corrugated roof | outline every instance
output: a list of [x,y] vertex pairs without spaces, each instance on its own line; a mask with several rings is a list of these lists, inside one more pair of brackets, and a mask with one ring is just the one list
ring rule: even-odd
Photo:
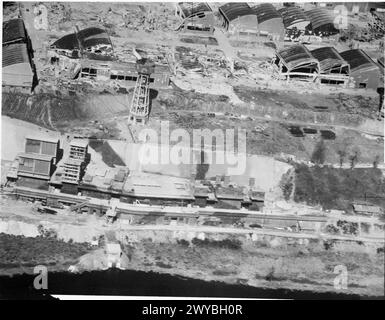
[[206,2],[179,2],[178,4],[183,13],[184,17],[187,18],[198,13],[203,12],[212,12],[212,10]]
[[277,54],[282,60],[282,61],[287,67],[290,70],[300,65],[310,63],[317,63],[318,65],[318,60],[314,58],[309,50],[304,46],[300,44],[296,45],[294,45],[287,48],[285,48],[277,52]]
[[351,71],[355,71],[361,69],[365,69],[378,68],[378,66],[363,50],[359,49],[351,49],[353,50],[348,50],[340,53],[341,57],[347,61],[349,63]]
[[337,31],[334,26],[334,18],[332,14],[329,10],[321,8],[316,8],[305,12],[306,15],[310,21],[312,26],[312,29],[315,30],[317,29],[328,25],[336,31]]
[[82,47],[85,48],[97,45],[102,44],[112,45],[109,37],[106,31],[100,28],[92,27],[78,31],[77,35],[78,39]]
[[239,17],[247,15],[255,15],[255,13],[253,9],[246,3],[226,3],[226,4],[220,7],[219,6],[219,11],[223,14],[228,21],[231,21]]
[[320,63],[320,72],[324,72],[331,69],[332,68],[340,66],[347,66],[348,62],[344,60],[334,47],[323,47],[311,51],[311,53]]
[[5,46],[3,46],[2,59],[2,67],[5,68],[5,67],[17,64],[26,63],[30,63],[27,49],[27,45],[24,43],[16,43]]
[[258,25],[266,21],[273,19],[278,18],[282,20],[282,18],[280,14],[272,4],[268,3],[265,3],[258,5],[253,8],[254,11],[257,16],[258,21]]
[[57,48],[60,49],[70,50],[79,49],[79,44],[75,33],[70,34],[66,35],[54,42],[52,46]]
[[3,25],[3,44],[4,44],[18,40],[26,41],[26,33],[24,23],[22,19],[13,19],[2,23],[4,24]]
[[302,8],[296,7],[292,6],[294,7],[287,7],[279,9],[278,12],[281,14],[285,28],[289,28],[294,24],[301,22],[309,22],[310,24],[310,21],[306,15]]

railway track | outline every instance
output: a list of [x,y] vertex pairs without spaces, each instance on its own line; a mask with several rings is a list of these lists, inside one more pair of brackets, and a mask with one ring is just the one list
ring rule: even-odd
[[[265,220],[275,220],[299,222],[318,222],[325,223],[329,220],[327,216],[313,216],[287,215],[267,214],[256,211],[209,208],[189,207],[168,207],[145,205],[138,205],[127,203],[119,203],[116,207],[117,213],[131,215],[150,215],[161,216],[165,215],[186,216],[213,216],[219,218],[223,217],[244,218],[249,218]],[[98,208],[104,210],[111,208],[109,201],[95,198],[91,198],[83,196],[65,194],[61,193],[54,193],[44,190],[39,190],[23,187],[15,187],[13,192],[8,192],[9,196],[12,194],[22,198],[30,198],[42,201],[54,201],[72,206],[73,209],[92,208]]]

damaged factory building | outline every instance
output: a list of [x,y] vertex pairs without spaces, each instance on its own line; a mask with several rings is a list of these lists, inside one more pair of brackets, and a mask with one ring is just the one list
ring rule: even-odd
[[175,7],[175,15],[180,18],[182,22],[178,29],[183,32],[206,33],[214,33],[215,18],[214,13],[211,8],[207,3],[203,2],[179,2]]
[[321,83],[334,84],[342,84],[346,85],[349,81],[350,69],[349,63],[343,59],[336,49],[332,47],[323,47],[311,51],[311,54],[319,61],[320,65],[319,75],[319,79]]
[[[92,79],[101,82],[106,81],[108,82],[117,81],[121,87],[131,87],[135,86],[139,76],[136,65],[136,60],[132,61],[128,60],[123,61],[117,58],[114,52],[113,45],[109,36],[106,31],[100,28],[91,27],[82,30],[78,30],[59,39],[51,45],[49,54],[51,59],[51,64],[60,66],[60,75],[66,75],[71,79]],[[167,65],[155,64],[154,73],[149,77],[150,88],[163,88],[168,87],[170,80],[170,72]]]
[[298,44],[283,49],[276,52],[276,58],[272,61],[275,67],[279,78],[288,80],[293,79],[310,81],[324,84],[339,85],[346,87],[378,89],[381,85],[382,71],[379,64],[375,63],[365,52],[359,49],[348,50],[340,53],[333,47],[322,47],[309,51],[303,44]]
[[33,60],[33,52],[32,45],[23,21],[22,19],[18,18],[3,22],[2,56],[2,87],[4,91],[14,91],[27,93],[31,93],[34,87],[37,83],[36,69]]
[[303,45],[298,44],[285,48],[281,50],[276,52],[276,58],[274,62],[278,69],[279,77],[288,80],[292,78],[301,79],[309,81],[314,81],[317,77],[320,68],[318,60],[312,56],[311,52]]
[[246,3],[227,3],[219,7],[220,16],[222,20],[222,27],[228,32],[230,36],[235,36],[239,38],[248,38],[257,40],[258,34],[259,34],[258,23],[257,17],[253,9]]

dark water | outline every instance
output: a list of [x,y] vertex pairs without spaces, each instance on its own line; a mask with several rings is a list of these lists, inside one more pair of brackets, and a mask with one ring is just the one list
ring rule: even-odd
[[[309,291],[302,291],[279,289],[264,289],[252,287],[244,285],[231,285],[213,281],[209,282],[193,279],[152,272],[133,271],[127,270],[123,271],[111,269],[106,271],[99,271],[85,272],[81,274],[74,274],[66,272],[48,273],[48,294],[104,295],[149,296],[175,296],[253,298],[320,299],[360,299],[360,296],[337,293],[332,292],[328,293],[317,293]],[[0,297],[19,298],[25,298],[36,297],[36,291],[33,287],[33,283],[34,275],[23,274],[10,277],[0,276]],[[364,297],[367,298],[377,298],[375,297]]]

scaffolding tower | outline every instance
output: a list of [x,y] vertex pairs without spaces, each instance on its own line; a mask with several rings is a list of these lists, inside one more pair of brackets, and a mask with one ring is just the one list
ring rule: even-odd
[[149,118],[150,104],[150,91],[149,87],[151,78],[150,77],[151,74],[154,73],[155,64],[144,58],[138,60],[136,64],[136,68],[138,73],[138,77],[136,83],[132,99],[130,110],[129,122],[134,123],[141,124],[145,124]]

